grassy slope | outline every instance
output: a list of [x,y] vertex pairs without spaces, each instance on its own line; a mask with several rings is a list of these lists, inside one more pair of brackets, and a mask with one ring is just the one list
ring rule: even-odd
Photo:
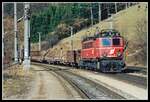
[[[129,54],[134,52],[137,48],[138,50],[137,46],[132,44],[132,40],[135,40],[137,38],[136,32],[137,34],[135,27],[137,25],[137,21],[138,21],[142,19],[147,19],[146,16],[147,18],[145,7],[145,3],[140,3],[141,7],[139,8],[138,9],[138,5],[131,7],[125,10],[121,11],[114,15],[114,28],[121,32],[121,33],[130,43],[128,48],[132,48],[134,49],[128,49],[129,53]],[[108,19],[106,20],[101,22],[95,25],[94,26],[87,29],[85,29],[73,35],[73,49],[81,49],[81,40],[83,36],[90,35],[94,35],[95,31],[96,31],[96,27],[99,27],[101,29],[105,29],[109,28],[109,24]],[[70,42],[71,44],[71,36],[60,41],[57,45],[52,48],[49,49],[49,53],[45,56],[47,57],[51,57],[53,54],[56,57],[60,57],[64,58],[66,51],[71,49]],[[60,53],[60,49],[62,48],[62,53]],[[90,31],[90,33],[87,33],[87,31]],[[146,34],[145,36],[147,36]],[[134,45],[134,48],[133,47]]]

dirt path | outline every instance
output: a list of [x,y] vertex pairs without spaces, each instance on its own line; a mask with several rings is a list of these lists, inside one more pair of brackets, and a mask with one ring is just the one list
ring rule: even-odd
[[29,95],[28,99],[47,99],[45,100],[50,99],[81,99],[81,98],[78,94],[78,93],[72,90],[74,89],[70,87],[72,86],[67,85],[69,84],[65,82],[61,82],[60,79],[56,78],[56,76],[54,76],[54,72],[50,71],[51,72],[48,72],[41,68],[37,66],[32,65],[32,67],[34,70],[36,74],[35,76],[35,80],[33,81],[32,86],[33,87]]

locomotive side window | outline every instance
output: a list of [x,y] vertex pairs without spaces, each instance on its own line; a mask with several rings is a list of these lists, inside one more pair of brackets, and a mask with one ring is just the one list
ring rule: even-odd
[[110,46],[111,44],[111,40],[107,38],[103,39],[102,40],[102,45],[105,46]]
[[113,45],[120,45],[120,39],[116,38],[114,39],[113,40]]
[[92,48],[92,42],[87,42],[89,43],[84,43],[83,45],[83,49]]

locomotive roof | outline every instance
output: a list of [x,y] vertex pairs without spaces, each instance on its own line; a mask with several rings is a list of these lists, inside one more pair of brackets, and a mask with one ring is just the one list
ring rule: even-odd
[[102,29],[101,32],[120,32],[115,29]]
[[84,38],[82,41],[93,40],[97,38],[106,37],[120,37],[120,34],[117,30],[113,29],[102,29],[104,30],[100,30],[102,31],[97,34],[96,35]]

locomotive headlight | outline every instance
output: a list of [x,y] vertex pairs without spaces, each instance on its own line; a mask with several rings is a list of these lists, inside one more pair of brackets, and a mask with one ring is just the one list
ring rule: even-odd
[[119,57],[122,55],[120,51],[118,51],[117,54],[118,58]]
[[107,53],[105,51],[102,55],[102,57],[107,57]]

